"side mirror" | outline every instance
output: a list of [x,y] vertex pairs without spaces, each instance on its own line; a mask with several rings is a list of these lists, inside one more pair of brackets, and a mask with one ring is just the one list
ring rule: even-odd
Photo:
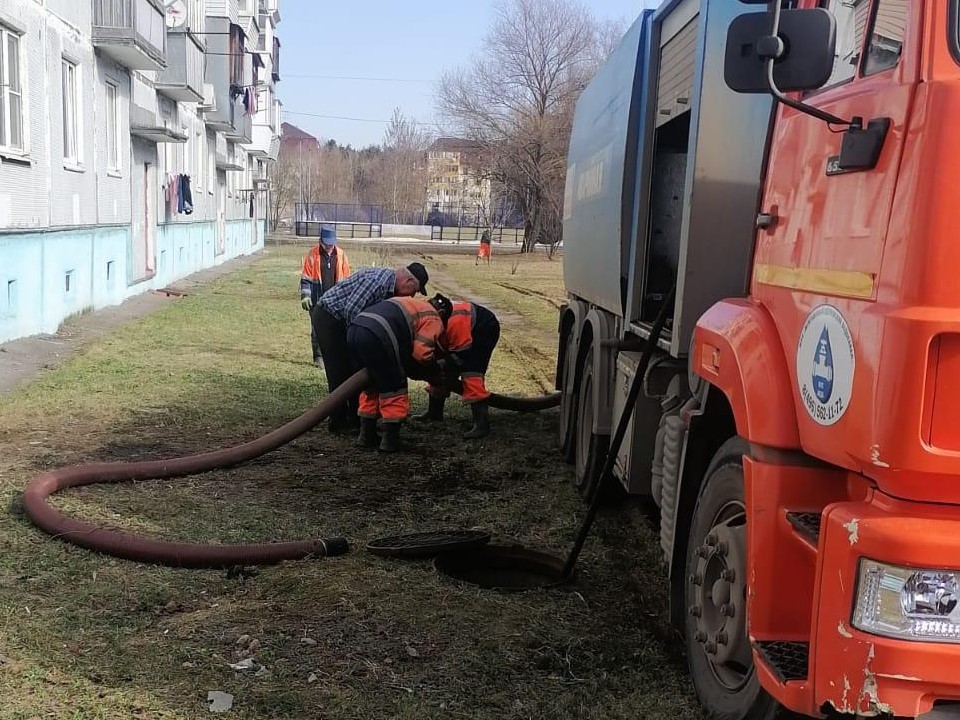
[[[724,71],[725,82],[732,91],[743,93],[771,93],[818,89],[826,83],[832,74],[836,42],[836,22],[832,14],[826,10],[817,8],[804,10],[781,10],[776,36],[772,34],[774,19],[772,14],[767,12],[740,15],[733,20],[728,31]],[[774,59],[773,77],[774,87],[770,85],[767,67],[770,58]]]

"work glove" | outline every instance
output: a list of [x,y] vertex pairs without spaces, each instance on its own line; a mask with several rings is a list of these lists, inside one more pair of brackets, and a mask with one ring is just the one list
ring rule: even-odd
[[312,300],[310,296],[306,295],[301,297],[301,305],[304,310],[308,312],[312,309]]

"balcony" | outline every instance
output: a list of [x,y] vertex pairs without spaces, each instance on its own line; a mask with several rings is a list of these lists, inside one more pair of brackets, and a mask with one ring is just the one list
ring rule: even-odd
[[216,138],[215,153],[215,160],[217,169],[225,171],[239,171],[245,168],[234,160],[234,154],[235,146],[227,142],[226,138],[222,133],[218,133]]
[[229,129],[225,130],[226,139],[242,144],[247,144],[252,141],[253,123],[253,116],[247,113],[241,101],[241,97],[238,97],[230,102],[230,115],[231,121]]
[[157,76],[156,89],[169,98],[182,102],[201,102],[204,98],[204,66],[205,58],[203,46],[193,33],[183,29],[168,30],[167,39],[167,68]]
[[130,135],[155,143],[186,143],[187,137],[179,128],[176,103],[166,98],[158,98],[155,87],[143,77],[135,73],[131,79],[130,124]]
[[117,62],[132,70],[160,71],[166,67],[166,29],[165,12],[161,0],[93,0],[92,38],[94,46]]

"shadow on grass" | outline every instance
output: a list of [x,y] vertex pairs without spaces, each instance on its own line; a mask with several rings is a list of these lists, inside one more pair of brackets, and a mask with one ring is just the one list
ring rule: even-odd
[[[236,695],[235,717],[364,718],[459,716],[485,718],[697,717],[674,643],[663,622],[665,588],[653,528],[620,512],[605,512],[584,553],[578,585],[565,590],[512,595],[482,592],[438,578],[429,563],[388,562],[365,554],[361,545],[376,536],[443,527],[483,527],[500,539],[562,554],[583,513],[554,447],[557,414],[522,415],[494,412],[494,433],[479,445],[459,439],[468,414],[451,402],[448,422],[437,427],[404,427],[409,453],[389,457],[356,449],[352,440],[317,430],[245,467],[188,478],[83,489],[56,499],[70,513],[111,526],[192,541],[233,542],[344,534],[355,550],[344,558],[266,568],[243,580],[212,571],[182,571],[144,566],[97,556],[46,538],[18,521],[20,537],[5,550],[5,571],[18,567],[9,607],[33,607],[12,632],[11,651],[38,667],[55,668],[81,707],[104,705],[128,715],[133,697],[150,717],[203,717],[206,690],[221,689]],[[207,371],[193,372],[191,393],[165,409],[131,415],[88,460],[151,459],[212,449],[254,437],[292,418],[317,398],[299,382]],[[270,674],[234,673],[226,664],[241,659],[243,634],[258,640],[254,658]],[[418,406],[423,392],[412,392]]]

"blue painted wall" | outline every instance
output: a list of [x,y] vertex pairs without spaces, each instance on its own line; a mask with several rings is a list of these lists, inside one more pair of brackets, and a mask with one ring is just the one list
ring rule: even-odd
[[0,234],[0,343],[34,334],[53,333],[65,319],[80,312],[118,304],[130,296],[168,285],[191,274],[238,256],[263,249],[264,221],[258,221],[257,242],[253,244],[251,220],[226,221],[226,251],[220,255],[215,254],[216,227],[214,222],[176,223],[157,226],[157,273],[150,281],[128,285],[128,258],[131,240],[129,227],[96,227],[58,231],[11,233]]

